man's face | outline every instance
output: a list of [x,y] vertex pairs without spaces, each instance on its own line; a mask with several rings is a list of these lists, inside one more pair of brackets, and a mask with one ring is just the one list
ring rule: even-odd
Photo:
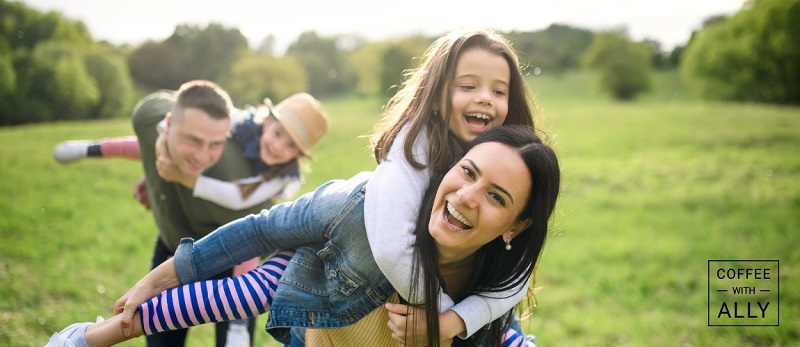
[[167,130],[167,147],[170,156],[180,171],[187,175],[198,176],[206,169],[216,164],[222,153],[227,136],[230,119],[214,119],[205,112],[195,108],[185,108],[182,117],[169,116]]

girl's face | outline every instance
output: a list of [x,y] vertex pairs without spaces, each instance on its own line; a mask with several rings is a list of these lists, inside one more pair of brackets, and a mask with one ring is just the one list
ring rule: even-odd
[[472,141],[480,134],[491,128],[502,125],[505,120],[508,110],[508,98],[510,83],[510,68],[505,59],[501,56],[482,49],[474,48],[462,53],[457,62],[454,80],[452,86],[451,112],[448,126],[459,140],[466,143]]
[[459,260],[474,254],[483,245],[496,240],[500,236],[510,239],[530,225],[530,219],[522,220],[517,219],[527,202],[532,183],[529,171],[517,152],[506,145],[494,142],[489,142],[474,146],[445,176],[437,191],[429,224],[429,231],[436,242],[440,260],[444,262]]
[[277,165],[286,163],[300,155],[300,150],[280,122],[274,119],[267,119],[264,122],[259,144],[260,149],[259,153],[262,161],[269,165]]

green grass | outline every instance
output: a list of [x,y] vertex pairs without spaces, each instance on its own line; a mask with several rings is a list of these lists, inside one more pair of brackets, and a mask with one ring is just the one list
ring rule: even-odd
[[[800,228],[800,108],[748,104],[708,103],[691,99],[673,72],[656,75],[653,92],[636,102],[617,104],[593,90],[593,76],[581,73],[554,78],[536,77],[530,81],[543,107],[544,122],[562,161],[563,187],[551,234],[540,262],[537,286],[541,286],[532,318],[522,324],[525,330],[536,335],[540,346],[773,346],[796,345],[800,338],[800,304],[798,275]],[[50,334],[72,322],[92,320],[96,314],[108,316],[115,300],[147,271],[156,231],[150,215],[131,198],[133,183],[142,175],[138,162],[88,160],[69,166],[58,165],[51,157],[52,147],[62,140],[126,135],[132,133],[127,119],[114,121],[60,123],[0,129],[0,296],[0,346],[42,346]],[[707,262],[711,259],[780,259],[780,327],[707,327]],[[324,100],[332,119],[331,133],[317,146],[305,190],[310,190],[330,178],[347,178],[359,171],[375,168],[362,135],[368,134],[378,118],[381,100],[344,97]],[[190,334],[190,346],[209,346],[214,332],[204,325]],[[256,346],[277,346],[260,329]],[[124,346],[144,346],[143,340],[128,342]]]

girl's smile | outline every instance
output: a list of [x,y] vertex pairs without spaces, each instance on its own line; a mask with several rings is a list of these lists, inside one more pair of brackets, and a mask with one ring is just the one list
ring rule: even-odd
[[452,86],[451,99],[451,110],[449,124],[450,129],[461,142],[469,142],[485,131],[504,123],[508,110],[508,93],[510,82],[510,68],[505,59],[501,56],[482,49],[472,49],[465,52],[459,57]]

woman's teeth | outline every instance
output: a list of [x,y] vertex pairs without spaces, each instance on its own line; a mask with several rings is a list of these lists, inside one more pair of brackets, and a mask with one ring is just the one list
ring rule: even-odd
[[468,229],[472,228],[472,224],[462,215],[448,202],[447,201],[446,206],[447,210],[451,216],[452,216],[459,222],[463,224],[462,226],[457,225],[453,225],[461,229]]

